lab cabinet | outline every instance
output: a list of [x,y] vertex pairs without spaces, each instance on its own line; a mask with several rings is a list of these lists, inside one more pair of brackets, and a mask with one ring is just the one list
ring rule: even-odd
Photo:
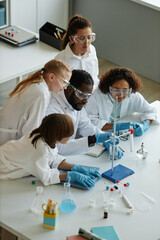
[[2,28],[8,24],[8,0],[0,0],[0,28]]
[[34,32],[39,33],[39,29],[47,22],[49,22],[58,26],[62,28],[66,29],[68,23],[69,5],[69,0],[22,0],[24,1],[18,0],[10,0],[10,23],[13,25],[18,25],[24,28]]

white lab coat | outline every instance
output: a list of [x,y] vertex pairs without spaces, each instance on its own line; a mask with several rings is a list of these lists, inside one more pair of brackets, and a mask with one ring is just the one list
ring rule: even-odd
[[[63,90],[58,94],[51,93],[51,100],[48,107],[46,114],[47,115],[51,114],[52,113],[59,113],[69,115],[72,119],[74,126],[74,133],[69,141],[65,144],[57,144],[58,150],[59,153],[63,155],[82,154],[86,153],[89,151],[88,142],[88,136],[94,135],[96,133],[101,133],[102,131],[91,123],[90,119],[88,117],[86,112],[84,108],[81,109],[83,110],[78,111],[74,109],[73,108],[69,103],[66,98]],[[77,139],[75,139],[77,134],[84,137]]]
[[60,52],[56,55],[55,59],[62,60],[68,64],[72,70],[77,69],[84,70],[88,72],[92,77],[94,82],[94,89],[98,86],[99,82],[98,75],[99,75],[98,58],[97,60],[96,50],[94,46],[90,44],[89,51],[90,52],[86,52],[83,56],[77,56],[74,54],[73,53],[70,47],[69,43],[68,43],[65,49]]
[[[93,94],[89,99],[88,103],[86,104],[85,108],[91,121],[94,125],[99,127],[101,129],[109,120],[113,109],[113,105],[110,99],[108,94],[106,94],[102,93],[99,89],[96,89],[93,93]],[[135,112],[141,113],[140,118],[141,121],[148,119],[153,120],[153,123],[158,124],[159,124],[157,112],[157,110],[148,103],[140,93],[136,92],[131,94],[130,97],[125,98],[122,102],[120,115],[120,119]]]
[[15,179],[27,176],[31,174],[41,180],[44,185],[54,184],[60,182],[59,176],[58,165],[64,160],[63,156],[58,155],[58,151],[56,146],[53,150],[50,146],[41,139],[37,140],[36,149],[31,142],[34,136],[30,139],[28,134],[27,135],[18,140],[12,140],[7,142],[0,147],[0,179]]
[[17,94],[16,94],[9,98],[9,99],[2,109],[0,111],[0,145],[10,140],[18,139],[27,134],[30,134],[32,130],[40,126],[41,122],[45,115],[46,110],[49,103],[50,97],[50,92],[47,85],[44,79],[41,83],[32,84],[24,90],[24,92],[18,98]]

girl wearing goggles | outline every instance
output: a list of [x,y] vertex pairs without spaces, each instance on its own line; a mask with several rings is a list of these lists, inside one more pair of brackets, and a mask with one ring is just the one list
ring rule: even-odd
[[54,58],[61,60],[65,62],[70,66],[72,70],[76,69],[83,70],[87,71],[92,77],[94,81],[94,88],[98,87],[99,81],[98,76],[99,72],[98,65],[98,61],[95,48],[92,44],[92,42],[94,42],[96,38],[96,34],[92,32],[92,26],[90,22],[85,18],[82,17],[78,15],[76,15],[71,18],[65,35],[63,41],[62,49],[64,49]]
[[109,70],[102,75],[100,81],[99,88],[95,90],[93,94],[86,105],[86,109],[93,123],[103,130],[113,129],[114,116],[115,100],[118,96],[117,117],[118,119],[122,118],[135,112],[141,113],[140,120],[141,124],[128,122],[122,123],[117,123],[116,128],[117,132],[118,131],[129,129],[132,125],[135,131],[134,134],[137,136],[141,136],[150,126],[151,122],[159,123],[156,109],[149,104],[143,97],[139,92],[142,87],[142,83],[138,76],[131,70],[127,68],[121,67],[116,67]]

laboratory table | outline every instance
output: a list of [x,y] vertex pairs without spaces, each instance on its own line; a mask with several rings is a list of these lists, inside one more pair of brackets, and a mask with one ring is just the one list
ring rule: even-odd
[[17,79],[18,81],[17,82],[22,80],[24,75],[29,74],[33,72],[38,70],[43,67],[45,63],[46,63],[52,59],[58,54],[59,50],[56,49],[38,40],[34,43],[33,43],[20,47],[15,46],[1,40],[0,43],[0,84],[9,81],[13,79]]
[[[28,239],[37,240],[64,240],[68,236],[77,234],[80,227],[89,230],[93,227],[104,226],[114,226],[120,240],[156,240],[160,239],[160,163],[160,125],[151,125],[150,129],[140,137],[134,137],[134,150],[130,153],[130,141],[120,141],[120,145],[125,151],[123,158],[119,160],[114,161],[114,166],[121,164],[132,169],[135,173],[122,180],[121,183],[129,183],[130,187],[124,187],[120,185],[122,192],[127,196],[133,207],[133,214],[126,214],[127,207],[122,200],[118,191],[110,192],[110,198],[115,201],[115,206],[109,209],[108,218],[103,219],[104,210],[103,193],[106,187],[106,181],[108,186],[112,187],[114,184],[110,181],[103,178],[96,182],[96,186],[88,190],[82,190],[75,188],[71,188],[72,193],[76,202],[76,208],[73,212],[66,214],[60,213],[59,222],[55,230],[49,230],[42,227],[43,220],[43,216],[34,215],[30,210],[31,205],[34,198],[37,186],[42,186],[41,182],[37,180],[34,186],[32,183],[33,177],[27,177],[15,180],[1,181],[0,186],[0,225],[4,228],[17,236],[19,240],[24,240]],[[111,168],[111,162],[108,153],[105,151],[102,155],[96,158],[86,155],[67,156],[66,159],[68,162],[90,166],[99,167],[101,173]],[[63,200],[64,194],[64,189],[62,184],[44,186],[44,195],[46,203],[49,198],[55,202]],[[142,160],[138,159],[136,152],[140,147],[142,142],[144,142],[145,147],[148,152],[147,158]],[[140,193],[143,192],[155,200],[155,203],[150,202]],[[89,199],[97,200],[95,208],[89,207]],[[160,102],[156,101],[156,106],[160,107]],[[137,116],[132,116],[132,120],[136,119]]]

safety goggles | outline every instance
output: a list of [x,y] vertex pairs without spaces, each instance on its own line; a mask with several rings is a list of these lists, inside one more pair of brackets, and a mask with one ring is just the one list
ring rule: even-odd
[[116,88],[109,86],[109,90],[111,94],[116,95],[121,95],[122,93],[123,96],[127,96],[131,94],[132,90],[132,88],[128,88],[130,89],[126,88],[122,89]]
[[84,93],[74,87],[74,86],[70,84],[67,86],[71,86],[74,90],[76,96],[81,100],[87,99],[92,95],[88,93]]
[[[62,88],[66,88],[70,83],[69,81],[63,78],[59,78],[57,76],[57,79],[59,83],[59,84]],[[62,80],[62,82],[59,80],[60,79]]]
[[83,36],[73,35],[71,35],[71,36],[74,42],[80,43],[84,43],[87,39],[89,42],[94,42],[96,38],[96,34],[94,33],[86,35]]

